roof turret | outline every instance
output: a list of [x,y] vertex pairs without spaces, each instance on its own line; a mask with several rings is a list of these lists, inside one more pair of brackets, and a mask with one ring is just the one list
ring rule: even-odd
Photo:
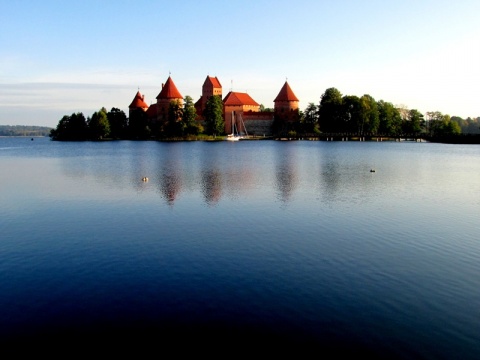
[[167,100],[176,99],[183,99],[183,97],[178,90],[170,76],[169,76],[165,84],[162,84],[162,88],[160,93],[159,94],[156,98],[157,99],[169,99]]
[[130,109],[134,109],[139,108],[146,109],[149,107],[147,103],[144,100],[144,95],[141,94],[138,90],[132,102],[129,106]]
[[275,102],[296,101],[298,102],[299,100],[295,95],[289,85],[287,81],[286,81],[274,101]]

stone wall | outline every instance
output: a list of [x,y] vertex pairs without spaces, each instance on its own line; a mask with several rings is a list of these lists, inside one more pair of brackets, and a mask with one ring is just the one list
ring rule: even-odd
[[246,129],[249,135],[266,136],[272,136],[272,128],[273,124],[274,116],[273,112],[246,112],[242,114],[242,118]]

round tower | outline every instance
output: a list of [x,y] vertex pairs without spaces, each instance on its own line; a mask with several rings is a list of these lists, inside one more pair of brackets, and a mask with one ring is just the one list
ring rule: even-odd
[[289,85],[287,81],[286,81],[274,101],[274,111],[276,115],[280,117],[286,121],[297,121],[299,118],[299,100],[294,93]]
[[156,97],[157,101],[157,120],[163,120],[163,121],[167,120],[168,115],[168,111],[171,101],[178,101],[181,107],[183,104],[183,98],[170,76],[169,76],[165,84],[162,84],[162,88],[158,96]]

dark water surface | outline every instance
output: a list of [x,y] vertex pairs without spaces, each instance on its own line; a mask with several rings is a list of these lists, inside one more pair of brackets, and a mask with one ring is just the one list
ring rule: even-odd
[[91,343],[118,350],[130,345],[144,348],[209,351],[227,348],[226,358],[241,350],[260,349],[270,352],[308,349],[318,355],[365,354],[371,357],[480,359],[480,146],[400,142],[278,142],[270,141],[161,143],[157,142],[53,142],[46,138],[0,138],[0,339],[4,345],[40,344],[48,349],[62,343],[83,348]]

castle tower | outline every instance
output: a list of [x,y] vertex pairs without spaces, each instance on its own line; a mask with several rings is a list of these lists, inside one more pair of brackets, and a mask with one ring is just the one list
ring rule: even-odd
[[144,100],[144,95],[141,94],[138,90],[132,102],[129,106],[129,116],[131,116],[132,112],[133,112],[138,109],[140,109],[143,111],[147,111],[148,107],[149,107],[147,103]]
[[207,76],[202,87],[202,94],[199,100],[195,104],[195,108],[198,115],[202,115],[206,105],[206,103],[209,97],[215,95],[222,96],[222,86],[219,81],[217,77]]
[[280,117],[286,121],[297,121],[299,117],[299,100],[293,92],[289,85],[287,81],[286,81],[274,101],[274,109],[275,115]]
[[168,112],[169,106],[171,101],[178,101],[181,107],[183,104],[183,98],[170,76],[169,76],[165,84],[162,84],[162,88],[158,96],[156,97],[157,101],[157,120],[162,121],[166,121],[168,118]]

